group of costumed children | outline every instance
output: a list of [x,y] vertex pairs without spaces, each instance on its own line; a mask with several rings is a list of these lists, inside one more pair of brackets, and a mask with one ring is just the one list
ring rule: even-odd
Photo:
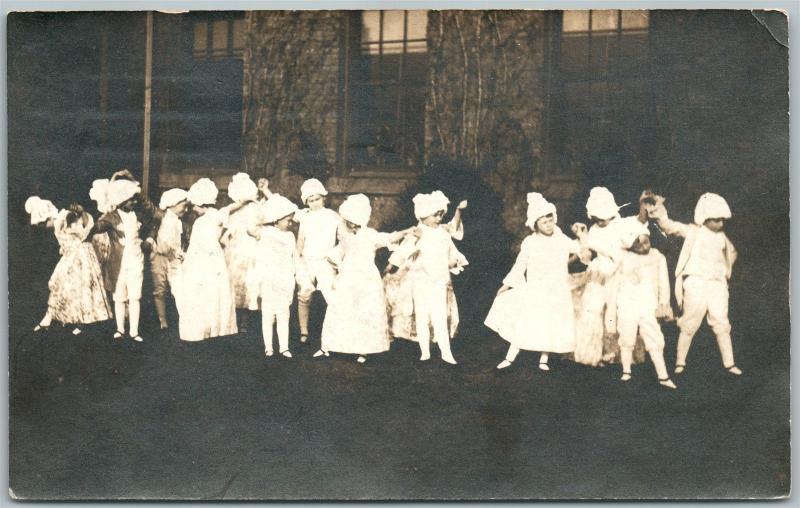
[[[34,331],[47,328],[55,321],[74,326],[77,335],[81,325],[116,318],[115,338],[142,342],[139,325],[145,254],[149,254],[155,306],[162,330],[167,327],[167,294],[172,294],[179,315],[179,338],[188,342],[245,332],[251,311],[260,311],[265,356],[274,355],[274,329],[280,355],[290,358],[289,324],[291,302],[297,296],[300,343],[308,342],[310,301],[317,290],[327,303],[316,358],[336,353],[355,355],[360,364],[370,355],[388,351],[392,337],[418,341],[423,362],[431,357],[431,342],[437,343],[443,362],[456,364],[450,344],[458,325],[458,308],[450,277],[461,272],[468,263],[452,241],[465,237],[461,215],[468,202],[460,202],[450,223],[441,223],[450,202],[441,191],[416,195],[412,200],[418,224],[391,234],[370,229],[371,203],[365,194],[348,195],[337,212],[324,206],[328,192],[318,179],[305,180],[300,189],[303,210],[285,197],[269,191],[266,179],[255,182],[245,172],[234,175],[228,187],[229,205],[217,209],[218,189],[209,178],[200,179],[187,191],[175,188],[164,192],[157,207],[150,203],[128,170],[94,182],[90,194],[101,216],[95,221],[79,204],[60,211],[49,201],[33,196],[25,202],[32,224],[53,228],[62,255],[50,279],[47,312]],[[539,193],[528,193],[527,227],[531,229],[484,322],[510,345],[498,370],[511,366],[521,350],[540,352],[539,369],[549,370],[549,353],[568,355],[576,362],[593,366],[620,360],[623,382],[631,378],[631,364],[645,360],[636,347],[640,337],[662,386],[675,389],[663,358],[664,338],[658,319],[672,319],[669,278],[665,256],[650,246],[648,222],[653,220],[664,233],[685,238],[675,272],[677,304],[681,307],[675,374],[683,373],[692,339],[705,317],[715,333],[725,369],[736,376],[742,373],[734,362],[728,317],[728,282],[737,253],[722,229],[731,212],[723,197],[709,192],[700,197],[691,225],[669,219],[662,198],[647,191],[641,196],[639,216],[621,218],[613,195],[604,187],[595,187],[585,205],[592,227],[579,223],[572,225],[573,240],[558,228],[556,208]],[[387,247],[391,252],[383,278],[375,263],[376,251]],[[578,259],[588,267],[580,276],[569,275],[568,264]],[[292,231],[292,222],[299,223],[297,239]],[[186,223],[190,207],[194,221]]]

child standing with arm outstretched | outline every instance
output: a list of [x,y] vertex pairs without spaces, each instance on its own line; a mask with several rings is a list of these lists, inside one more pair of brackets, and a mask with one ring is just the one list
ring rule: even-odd
[[699,199],[694,212],[694,224],[684,224],[670,219],[664,206],[664,198],[656,195],[648,212],[650,217],[656,220],[660,228],[667,234],[685,238],[675,270],[675,292],[677,303],[684,310],[678,321],[680,332],[678,340],[675,373],[680,375],[684,370],[692,339],[705,318],[715,333],[724,368],[733,375],[741,375],[742,371],[735,365],[731,336],[731,327],[728,316],[729,289],[728,284],[737,255],[735,248],[723,231],[725,221],[733,216],[725,198],[713,193],[705,193]]
[[579,242],[564,235],[556,224],[556,208],[539,193],[529,193],[527,197],[528,207],[526,224],[533,232],[523,242],[516,261],[503,283],[485,321],[486,325],[510,343],[506,358],[496,367],[500,370],[511,365],[521,350],[540,351],[539,368],[544,371],[549,371],[549,353],[571,353],[575,347],[575,330],[573,306],[569,283],[568,265],[571,256],[578,255],[581,248]]

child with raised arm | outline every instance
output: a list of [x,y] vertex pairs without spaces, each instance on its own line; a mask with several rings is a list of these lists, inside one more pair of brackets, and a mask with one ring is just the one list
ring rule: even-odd
[[683,237],[684,241],[675,270],[675,293],[677,302],[683,311],[677,322],[681,332],[678,339],[675,373],[680,375],[685,369],[687,356],[694,336],[705,318],[715,334],[724,369],[734,375],[741,375],[742,371],[735,365],[731,336],[731,327],[728,316],[729,289],[728,284],[737,255],[735,248],[724,232],[724,224],[732,215],[728,204],[724,198],[715,193],[705,193],[699,199],[694,212],[694,224],[685,224],[670,219],[664,206],[664,197],[655,196],[648,212],[666,234]]

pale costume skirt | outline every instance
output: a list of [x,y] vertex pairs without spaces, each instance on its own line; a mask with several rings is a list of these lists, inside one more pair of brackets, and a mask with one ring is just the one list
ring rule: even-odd
[[196,255],[188,254],[180,270],[180,282],[173,287],[180,314],[179,327],[180,339],[186,341],[200,341],[208,338],[236,334],[237,330],[233,292],[231,288],[227,268],[222,252],[220,248],[217,252]]
[[251,271],[254,261],[256,245],[257,243],[256,239],[245,232],[238,232],[232,235],[224,250],[226,260],[228,268],[231,285],[234,292],[236,308],[247,309],[249,304],[247,280],[249,272]]
[[63,254],[56,266],[49,280],[49,290],[48,309],[53,319],[65,324],[87,324],[110,319],[113,315],[108,300],[99,263],[93,245],[87,242],[76,242],[66,247],[62,247]]

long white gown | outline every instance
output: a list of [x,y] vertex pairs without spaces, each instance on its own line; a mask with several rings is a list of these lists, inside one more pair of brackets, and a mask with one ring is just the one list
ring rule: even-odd
[[180,298],[175,299],[180,302],[179,313],[179,333],[182,341],[199,341],[209,338],[237,333],[233,290],[231,286],[228,270],[220,241],[223,225],[223,214],[217,209],[209,209],[196,220],[193,226],[189,245],[181,271]]

